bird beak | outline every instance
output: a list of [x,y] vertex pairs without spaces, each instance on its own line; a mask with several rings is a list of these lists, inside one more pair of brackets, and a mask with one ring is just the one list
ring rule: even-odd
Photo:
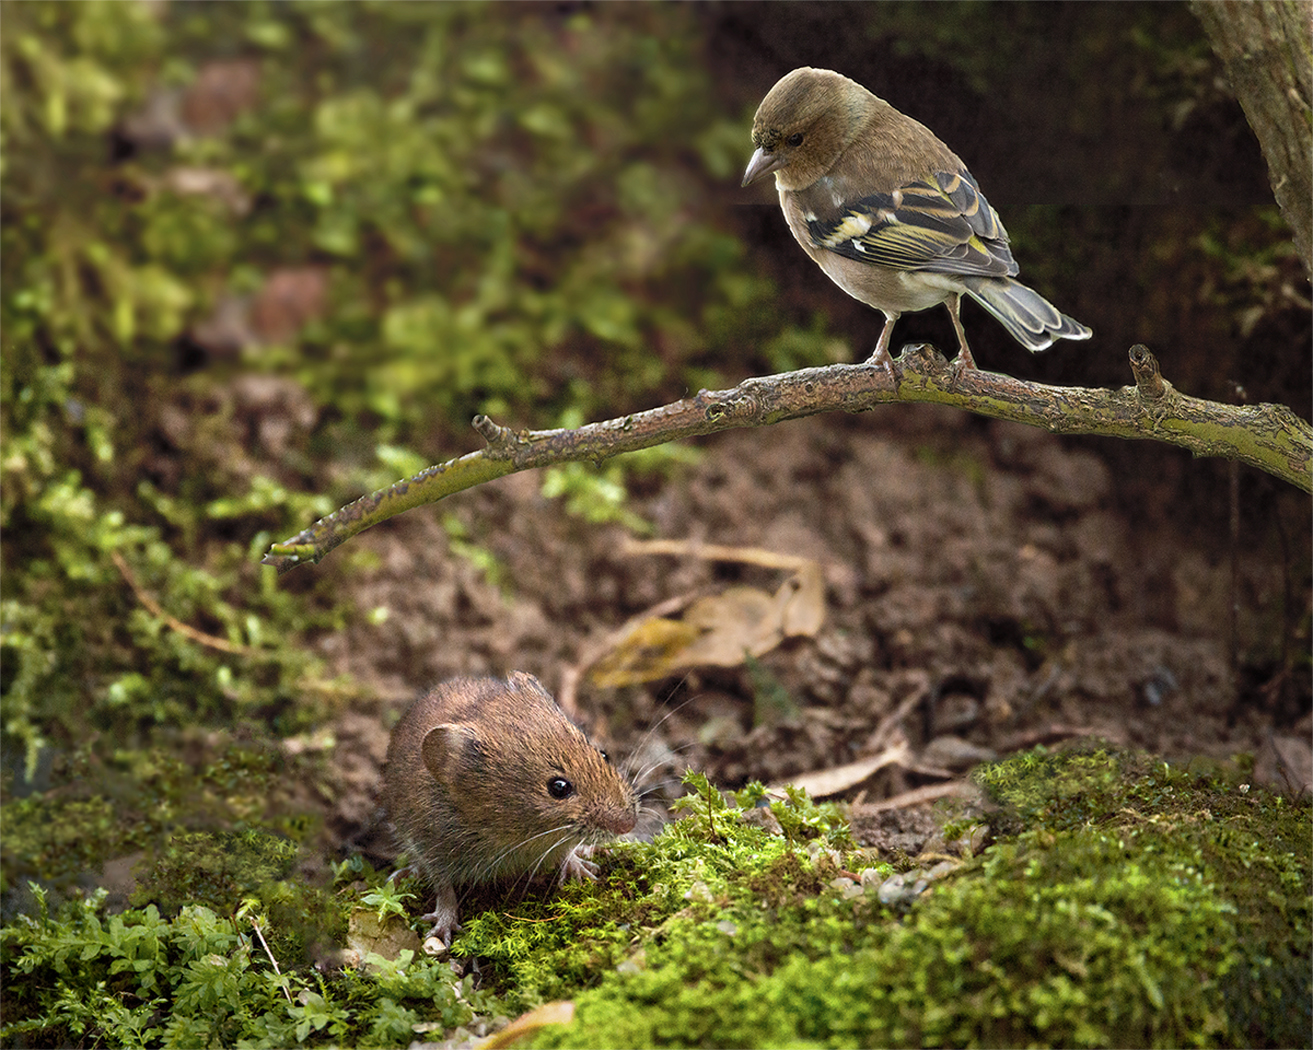
[[757,148],[753,155],[743,177],[741,186],[745,187],[753,183],[784,166],[788,156],[784,153],[767,153],[761,148]]

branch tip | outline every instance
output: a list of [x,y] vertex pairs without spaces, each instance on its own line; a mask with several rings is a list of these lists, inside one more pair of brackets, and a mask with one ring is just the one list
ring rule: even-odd
[[471,425],[482,438],[490,445],[504,442],[509,435],[508,431],[494,422],[488,415],[480,414],[472,418]]
[[1166,384],[1162,377],[1159,362],[1145,344],[1135,344],[1129,350],[1129,360],[1139,395],[1143,400],[1159,400],[1166,395]]

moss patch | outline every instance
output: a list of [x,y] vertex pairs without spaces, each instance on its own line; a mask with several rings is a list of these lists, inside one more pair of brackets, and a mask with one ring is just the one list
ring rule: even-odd
[[1047,1045],[1299,1045],[1308,1030],[1310,1011],[1310,805],[1254,790],[1221,775],[1106,751],[1058,754],[1036,751],[981,770],[978,775],[999,807],[990,818],[999,838],[897,913],[880,902],[879,885],[892,870],[853,848],[842,810],[795,794],[771,800],[759,786],[724,795],[693,774],[682,817],[650,843],[621,844],[602,857],[602,879],[532,896],[493,888],[464,902],[465,926],[451,954],[478,961],[478,980],[458,977],[446,962],[404,952],[394,962],[366,953],[363,966],[314,968],[354,907],[368,907],[397,923],[408,898],[357,859],[338,866],[336,889],[307,887],[289,868],[295,853],[287,839],[261,833],[184,838],[152,864],[134,909],[107,917],[103,892],[51,914],[43,890],[33,889],[38,912],[0,930],[7,1043],[91,1045],[397,1045],[421,1035],[463,1039],[550,999],[572,998],[575,1022],[537,1033],[544,1046]]
[[1310,1021],[1310,806],[1255,791],[1216,775],[1175,768],[1147,758],[1102,752],[1055,754],[1038,751],[983,769],[978,777],[1004,807],[997,822],[1012,832],[921,898],[902,922],[863,895],[854,902],[831,889],[781,907],[728,899],[712,915],[676,917],[643,944],[638,972],[609,972],[596,989],[579,994],[574,1024],[540,1034],[541,1046],[810,1045],[1297,1045],[1306,1039]]

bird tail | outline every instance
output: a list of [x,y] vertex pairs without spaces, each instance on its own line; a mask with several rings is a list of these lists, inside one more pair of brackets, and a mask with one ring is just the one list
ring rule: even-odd
[[1043,351],[1059,338],[1081,340],[1089,338],[1093,333],[1090,329],[1061,312],[1031,288],[1009,278],[987,277],[965,277],[968,293],[1005,326],[1015,339],[1032,352]]

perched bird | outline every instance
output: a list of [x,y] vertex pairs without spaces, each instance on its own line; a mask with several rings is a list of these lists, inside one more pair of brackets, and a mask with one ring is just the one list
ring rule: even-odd
[[885,314],[886,322],[870,360],[893,369],[888,342],[899,315],[946,304],[960,342],[957,370],[975,368],[960,317],[959,300],[964,293],[979,301],[1027,349],[1040,352],[1059,338],[1087,339],[1092,330],[1063,314],[1032,289],[1012,279],[1018,272],[1005,228],[962,161],[929,130],[849,78],[832,71],[805,67],[791,71],[774,85],[756,111],[751,137],[755,150],[743,178],[744,187],[774,172],[784,216],[794,237],[823,271],[848,294]]

